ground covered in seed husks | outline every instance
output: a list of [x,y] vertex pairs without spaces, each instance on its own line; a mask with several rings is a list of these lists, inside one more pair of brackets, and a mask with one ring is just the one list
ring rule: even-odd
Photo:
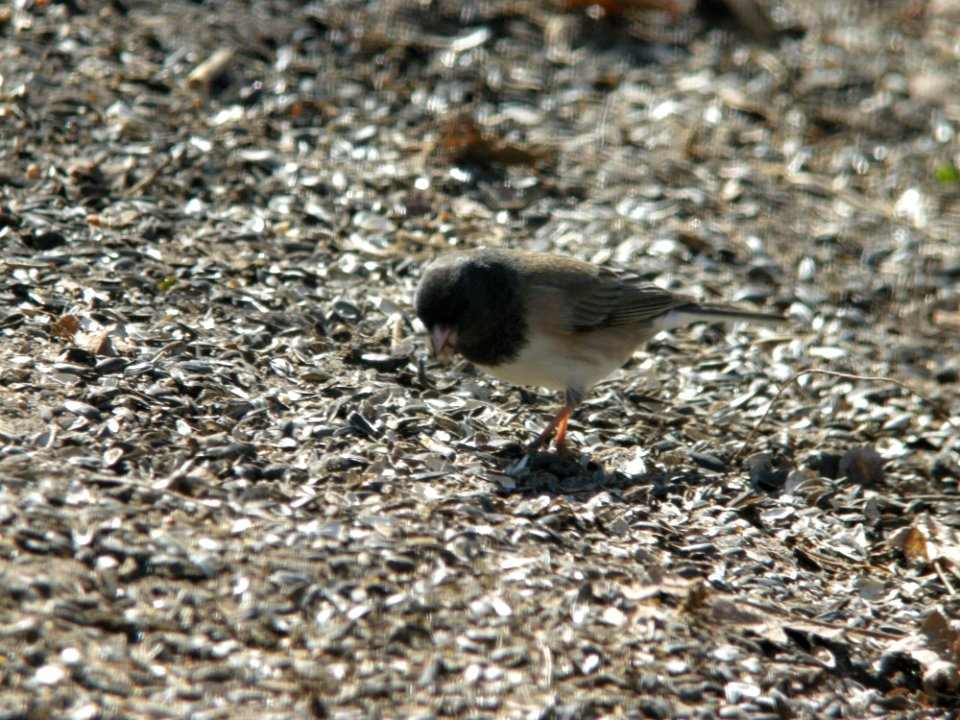
[[[960,4],[950,0],[826,3],[526,0],[109,2],[17,0],[0,13],[0,718],[777,718],[948,717],[960,710],[960,291]],[[464,362],[443,366],[430,359],[410,302],[423,263],[446,249],[482,245],[548,250],[635,269],[668,288],[781,311],[794,321],[784,329],[700,325],[663,336],[592,393],[571,422],[572,458],[522,452],[557,407],[558,397],[485,378]]]

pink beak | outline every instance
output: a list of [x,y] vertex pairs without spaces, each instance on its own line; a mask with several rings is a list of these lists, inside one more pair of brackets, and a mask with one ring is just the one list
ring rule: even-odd
[[430,338],[433,350],[436,356],[444,360],[448,360],[453,353],[457,337],[456,331],[452,329],[441,326],[435,326],[430,331]]

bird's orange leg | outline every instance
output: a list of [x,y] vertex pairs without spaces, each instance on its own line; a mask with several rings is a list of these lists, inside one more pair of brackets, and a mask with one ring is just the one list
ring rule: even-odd
[[557,425],[557,430],[555,440],[555,446],[558,453],[562,454],[566,454],[570,452],[565,443],[565,438],[568,422],[573,407],[565,404],[562,417]]
[[569,451],[566,446],[565,437],[569,418],[572,412],[582,399],[582,393],[569,389],[566,393],[566,401],[559,411],[550,421],[542,433],[528,446],[528,450],[535,450],[549,442],[550,437],[556,432],[555,446],[558,453],[566,455]]
[[558,413],[553,417],[540,435],[528,446],[528,450],[535,450],[548,443],[551,437],[556,431],[556,445],[558,452],[566,452],[565,437],[568,420],[574,406],[569,404],[565,404]]

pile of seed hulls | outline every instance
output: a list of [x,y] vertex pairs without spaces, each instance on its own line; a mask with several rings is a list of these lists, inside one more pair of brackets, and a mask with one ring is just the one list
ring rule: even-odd
[[[950,5],[762,3],[776,36],[763,45],[734,16],[663,3],[672,13],[631,3],[222,3],[24,3],[0,12],[0,334],[0,717],[129,718],[461,717],[488,718],[946,716],[956,709],[960,572],[957,360],[960,190],[955,134],[960,119]],[[702,326],[663,336],[592,393],[570,423],[571,457],[523,453],[558,398],[501,384],[463,363],[433,364],[410,305],[420,268],[443,249],[480,245],[525,246],[633,268],[672,290],[781,310],[795,321],[787,330]]]

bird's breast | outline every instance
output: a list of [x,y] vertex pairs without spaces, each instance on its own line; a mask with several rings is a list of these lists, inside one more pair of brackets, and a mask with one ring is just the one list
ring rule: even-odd
[[492,365],[478,364],[481,369],[506,382],[517,385],[537,386],[553,390],[576,389],[583,392],[618,368],[631,356],[638,343],[629,340],[624,334],[606,330],[584,333],[530,333],[528,341],[512,361]]

